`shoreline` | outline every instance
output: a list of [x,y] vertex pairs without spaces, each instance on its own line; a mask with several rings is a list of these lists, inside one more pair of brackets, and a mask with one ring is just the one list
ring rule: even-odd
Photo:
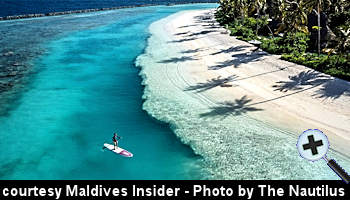
[[208,2],[187,2],[179,3],[173,2],[175,3],[159,4],[146,4],[140,5],[124,6],[120,6],[114,7],[85,9],[77,10],[62,11],[58,12],[42,13],[29,14],[17,15],[6,16],[0,17],[0,21],[6,21],[22,19],[28,19],[45,17],[52,16],[56,16],[74,14],[78,14],[96,12],[106,11],[123,9],[132,8],[142,7],[161,6],[169,6],[180,5],[197,4],[214,3],[216,2],[211,2],[208,0]]
[[[141,74],[145,87],[144,102],[144,109],[153,117],[171,124],[176,135],[186,144],[190,145],[196,153],[203,156],[208,163],[207,167],[212,173],[212,178],[229,179],[233,177],[237,179],[257,178],[264,179],[335,179],[326,170],[321,162],[312,164],[301,159],[295,148],[298,135],[309,128],[317,128],[323,130],[329,137],[332,149],[329,154],[338,158],[350,166],[350,153],[348,149],[349,136],[347,132],[350,128],[346,125],[350,111],[346,106],[349,98],[341,93],[321,98],[325,93],[319,93],[323,89],[347,87],[348,82],[319,73],[300,65],[281,60],[275,55],[271,55],[259,50],[254,46],[229,36],[227,32],[215,22],[212,16],[213,11],[186,11],[175,14],[154,23],[150,27],[151,36],[145,53],[137,58],[137,66],[141,67]],[[260,170],[267,172],[259,172],[256,165],[252,164],[244,166],[252,171],[246,174],[237,175],[237,171],[247,171],[238,164],[236,159],[229,157],[238,157],[244,160],[269,165]],[[325,175],[314,174],[307,177],[303,175],[307,169],[325,171]],[[305,78],[316,79],[322,83],[311,85]],[[296,168],[300,169],[294,174],[287,175],[283,173]],[[299,79],[309,84],[293,84],[293,79]],[[277,166],[281,168],[275,172],[270,172],[269,166],[273,168]],[[247,144],[253,145],[252,150],[243,150]],[[278,140],[287,144],[275,144]],[[252,157],[245,158],[246,153]]]

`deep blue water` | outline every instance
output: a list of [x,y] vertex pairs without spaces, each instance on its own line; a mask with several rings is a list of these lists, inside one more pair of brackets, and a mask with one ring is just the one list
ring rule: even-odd
[[[42,56],[34,56],[30,61],[34,70],[22,87],[14,92],[15,101],[8,102],[8,111],[0,114],[0,179],[198,179],[205,178],[206,174],[201,169],[201,158],[193,153],[192,149],[181,143],[168,126],[153,119],[142,109],[142,99],[143,89],[138,69],[134,64],[135,58],[142,53],[146,45],[150,23],[181,10],[212,8],[215,4],[201,4],[181,6],[161,6],[125,9],[105,12],[1,22],[0,31],[4,32],[8,31],[12,34],[4,38],[3,43],[17,42],[16,50],[30,46],[31,42],[22,33],[38,35],[49,33],[39,46],[46,51]],[[125,158],[110,152],[102,152],[101,147],[105,141],[110,142],[113,131],[117,131],[123,138],[119,145],[135,154],[133,158]],[[60,30],[58,34],[52,34],[56,29]]]
[[162,4],[175,3],[198,2],[215,2],[215,0],[0,0],[0,17],[7,16],[27,14],[40,13],[44,13],[64,11],[76,10],[96,8],[103,8],[123,6],[129,6],[149,4]]

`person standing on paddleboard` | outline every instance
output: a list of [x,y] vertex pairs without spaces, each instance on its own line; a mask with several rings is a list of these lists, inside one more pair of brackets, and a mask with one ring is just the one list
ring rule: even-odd
[[114,135],[112,139],[114,144],[114,149],[115,151],[118,146],[118,140],[122,138],[118,136],[117,133],[114,133]]

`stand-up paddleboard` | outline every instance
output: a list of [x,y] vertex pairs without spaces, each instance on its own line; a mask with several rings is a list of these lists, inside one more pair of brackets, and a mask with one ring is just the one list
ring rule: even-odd
[[105,147],[111,151],[112,151],[117,154],[121,155],[125,157],[133,157],[133,154],[132,153],[127,151],[128,150],[121,149],[123,148],[117,147],[114,151],[114,145],[106,143],[104,143],[104,147]]

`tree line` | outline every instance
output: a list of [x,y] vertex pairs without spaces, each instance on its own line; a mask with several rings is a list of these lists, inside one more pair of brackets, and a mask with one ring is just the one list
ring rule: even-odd
[[215,14],[217,21],[231,31],[231,35],[235,35],[239,39],[249,41],[254,40],[258,40],[261,48],[271,53],[282,54],[282,59],[287,60],[308,66],[317,70],[342,78],[350,80],[350,1],[346,0],[296,0],[292,1],[286,0],[220,0],[218,9]]

